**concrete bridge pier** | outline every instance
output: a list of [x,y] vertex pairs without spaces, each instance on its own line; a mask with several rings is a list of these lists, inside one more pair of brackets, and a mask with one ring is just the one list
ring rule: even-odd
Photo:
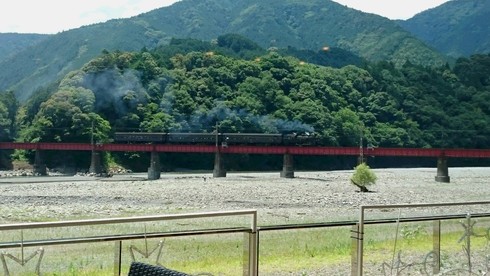
[[294,178],[294,170],[293,159],[293,155],[286,153],[283,157],[283,169],[281,172],[280,177],[283,178]]
[[448,168],[447,159],[445,156],[441,156],[438,158],[437,165],[437,176],[435,177],[435,181],[438,182],[448,183],[450,182],[450,178],[448,172]]
[[35,153],[35,158],[33,168],[33,172],[35,175],[39,175],[43,176],[47,175],[47,170],[46,166],[44,162],[44,159],[42,155],[42,151],[40,150],[36,150]]
[[213,177],[217,178],[220,177],[226,177],[227,172],[226,171],[224,164],[224,155],[219,151],[218,150],[215,154],[214,166],[213,173]]
[[160,160],[158,152],[154,151],[151,152],[150,166],[148,169],[148,180],[155,180],[160,179],[161,175],[161,167]]
[[103,171],[103,169],[101,159],[101,153],[98,151],[92,150],[91,159],[91,164],[89,169],[89,173],[97,174],[101,174]]

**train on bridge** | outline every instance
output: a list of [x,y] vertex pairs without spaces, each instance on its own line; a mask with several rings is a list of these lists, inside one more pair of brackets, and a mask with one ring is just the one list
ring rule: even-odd
[[320,139],[318,135],[314,133],[304,132],[296,132],[277,134],[251,133],[168,133],[122,132],[116,132],[114,136],[114,141],[120,143],[144,143],[167,144],[215,144],[223,146],[230,145],[272,145],[295,146],[314,146],[320,144]]

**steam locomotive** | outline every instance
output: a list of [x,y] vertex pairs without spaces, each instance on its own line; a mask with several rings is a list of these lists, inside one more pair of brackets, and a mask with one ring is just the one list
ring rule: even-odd
[[114,136],[114,142],[141,143],[174,144],[202,144],[239,145],[317,145],[319,140],[317,134],[305,132],[276,134],[252,133],[155,133],[133,132],[116,132]]

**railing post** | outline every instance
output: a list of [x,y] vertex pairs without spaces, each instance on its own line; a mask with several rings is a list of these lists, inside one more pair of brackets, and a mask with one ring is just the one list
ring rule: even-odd
[[468,262],[469,275],[473,274],[472,273],[472,269],[471,250],[471,241],[472,229],[473,225],[471,223],[471,216],[469,213],[466,218],[466,221],[467,225],[465,231],[466,241],[465,239],[466,247],[466,251]]
[[440,273],[441,262],[440,257],[440,253],[441,245],[440,247],[441,237],[441,222],[440,220],[437,220],[433,221],[433,251],[434,255],[433,264],[433,274],[436,275]]
[[359,223],[356,223],[356,224],[352,226],[351,233],[351,276],[357,276],[358,274],[358,268],[357,270],[358,264],[358,255],[359,227]]
[[120,276],[121,274],[121,270],[122,252],[122,241],[115,241],[114,262],[114,276]]
[[363,243],[364,235],[364,230],[365,210],[365,206],[361,206],[360,209],[360,214],[358,226],[358,243],[357,247],[358,251],[357,256],[357,274],[358,276],[362,276],[363,274],[363,265],[364,259],[363,261],[364,249],[364,241]]
[[243,265],[244,263],[243,272],[243,276],[258,276],[258,269],[259,247],[259,233],[257,225],[257,211],[254,211],[251,222],[251,231],[246,233],[244,239],[244,258]]
[[258,232],[250,232],[245,234],[244,241],[244,253],[243,258],[244,256],[243,267],[243,276],[258,276]]

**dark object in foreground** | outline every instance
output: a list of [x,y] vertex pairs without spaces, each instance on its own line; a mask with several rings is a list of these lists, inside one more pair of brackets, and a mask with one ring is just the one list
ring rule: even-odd
[[130,268],[128,275],[129,276],[191,276],[191,275],[176,271],[163,267],[137,262],[132,262]]

